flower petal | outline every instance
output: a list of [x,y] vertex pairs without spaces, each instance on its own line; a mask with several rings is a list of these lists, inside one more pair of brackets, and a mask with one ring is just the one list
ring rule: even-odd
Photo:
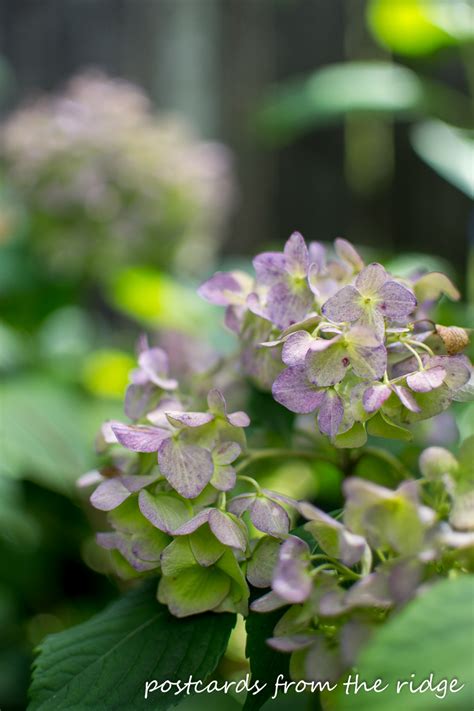
[[283,254],[279,252],[265,252],[256,256],[253,260],[253,265],[255,270],[258,283],[264,285],[271,285],[280,279],[285,270],[285,258]]
[[377,263],[372,263],[363,269],[356,278],[355,285],[356,287],[363,296],[373,296],[378,293],[381,288],[388,278],[387,274],[383,266]]
[[94,508],[104,511],[110,511],[116,508],[128,498],[132,494],[124,485],[119,478],[105,479],[90,496],[90,501]]
[[169,422],[175,426],[179,425],[193,428],[202,426],[207,424],[214,419],[214,415],[209,413],[195,412],[190,412],[173,411],[165,413]]
[[406,388],[402,386],[397,385],[393,385],[393,390],[396,394],[401,402],[406,408],[412,412],[420,412],[421,408],[415,399],[412,393]]
[[163,441],[158,452],[158,462],[161,471],[173,488],[186,498],[195,498],[201,493],[212,477],[214,469],[211,453],[204,448],[197,445],[186,444],[171,438]]
[[161,493],[154,495],[143,489],[139,495],[139,508],[144,517],[154,526],[163,532],[171,534],[192,517],[192,510],[188,502],[178,499],[175,495],[166,493]]
[[272,393],[275,400],[291,411],[300,414],[307,414],[313,412],[321,403],[324,396],[324,393],[309,382],[306,375],[304,366],[294,366],[286,369],[277,377],[272,386]]
[[384,384],[380,384],[376,383],[365,390],[362,401],[365,411],[369,413],[377,411],[390,396],[392,391],[390,387]]
[[407,384],[414,392],[427,392],[441,386],[446,376],[446,370],[441,366],[435,366],[424,370],[412,373],[407,376]]
[[220,542],[224,545],[244,551],[246,550],[248,542],[248,538],[244,531],[245,525],[237,519],[231,514],[225,513],[217,509],[211,509],[209,516],[209,525],[213,533]]
[[353,285],[347,285],[341,289],[333,296],[326,301],[322,307],[322,312],[325,317],[336,323],[348,322],[352,322],[358,319],[362,313],[362,307],[359,302],[360,300],[360,293]]
[[274,592],[281,598],[291,603],[300,603],[305,601],[309,597],[312,587],[312,580],[309,574],[308,565],[309,548],[305,542],[295,536],[291,536],[285,540],[280,549],[279,558],[273,577],[272,586]]
[[169,369],[168,356],[164,350],[156,347],[144,351],[140,353],[138,361],[140,367],[144,372],[149,380],[159,387],[166,390],[172,390],[178,388],[178,383],[175,379],[167,378]]
[[313,384],[322,387],[332,386],[339,382],[344,378],[347,369],[350,364],[350,360],[347,356],[346,349],[340,337],[337,336],[331,340],[319,339],[315,340],[308,351],[305,360],[305,370],[308,381]]
[[119,442],[129,450],[137,452],[156,452],[164,440],[170,437],[170,431],[154,427],[143,425],[129,425],[118,423],[113,423],[112,429]]
[[270,319],[278,328],[285,329],[295,323],[304,319],[311,310],[314,304],[314,295],[307,284],[292,284],[290,281],[291,277],[287,276],[287,280],[277,282],[271,287],[267,297],[267,304],[265,310],[266,317]]
[[262,496],[257,496],[254,501],[250,509],[250,517],[255,527],[259,530],[272,536],[277,537],[284,536],[289,532],[290,522],[289,516],[282,506]]
[[318,425],[321,432],[331,437],[336,435],[343,418],[344,412],[344,407],[341,398],[333,391],[328,390],[326,393],[318,414]]
[[354,271],[359,272],[364,266],[364,262],[356,250],[350,242],[342,238],[336,238],[334,243],[337,256],[352,267]]
[[294,232],[287,241],[284,248],[285,266],[287,272],[293,276],[298,277],[306,277],[308,272],[309,262],[309,255],[307,247],[303,237],[299,232]]
[[306,330],[299,330],[289,336],[283,346],[282,353],[282,359],[285,364],[289,366],[302,365],[304,362],[306,354],[314,339]]
[[385,282],[379,291],[379,297],[381,300],[378,305],[378,309],[382,312],[384,316],[392,320],[401,321],[405,319],[415,308],[417,303],[414,294],[406,287],[394,281],[390,280]]
[[247,290],[250,290],[251,280],[249,276],[242,272],[229,273],[225,272],[217,272],[208,280],[201,285],[198,290],[198,294],[207,301],[215,305],[224,306],[242,303]]

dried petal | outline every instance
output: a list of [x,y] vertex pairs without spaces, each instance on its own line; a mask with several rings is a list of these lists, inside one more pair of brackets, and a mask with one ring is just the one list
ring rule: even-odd
[[275,400],[293,412],[301,414],[306,414],[314,411],[322,402],[324,398],[324,391],[320,390],[309,382],[306,376],[305,368],[302,366],[293,366],[282,371],[273,384],[272,389],[272,393]]

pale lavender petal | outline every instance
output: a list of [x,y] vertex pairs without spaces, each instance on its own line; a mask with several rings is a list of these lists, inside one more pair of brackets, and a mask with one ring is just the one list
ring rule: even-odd
[[255,494],[245,494],[234,497],[229,503],[227,507],[230,512],[238,516],[242,515],[244,511],[248,510],[253,503],[255,499]]
[[285,264],[286,271],[293,276],[298,277],[306,277],[307,275],[309,264],[309,255],[307,247],[303,237],[299,232],[294,232],[287,241],[284,248]]
[[255,600],[251,603],[250,608],[253,612],[267,613],[288,605],[288,601],[282,598],[278,595],[273,590],[265,595]]
[[314,304],[314,296],[309,287],[294,286],[290,281],[281,281],[274,284],[271,288],[267,296],[267,301],[266,312],[273,323],[280,328],[284,329],[304,319],[313,308]]
[[344,412],[344,407],[341,399],[334,391],[327,391],[318,414],[318,425],[321,432],[331,437],[336,435],[343,418]]
[[358,377],[369,380],[378,380],[383,376],[387,367],[387,352],[385,346],[381,345],[375,348],[351,344],[348,348],[350,362],[355,373]]
[[441,366],[435,366],[425,370],[412,373],[407,376],[407,384],[414,392],[428,392],[433,389],[437,388],[441,386],[446,376],[446,370]]
[[294,536],[290,536],[282,545],[280,549],[279,558],[274,574],[272,583],[272,587],[274,591],[278,596],[291,603],[300,603],[305,601],[309,597],[312,587],[312,580],[308,571],[308,563],[309,549],[306,543],[300,539]]
[[100,471],[96,470],[92,470],[82,475],[77,481],[75,485],[79,488],[84,488],[101,483],[104,479]]
[[146,490],[142,490],[139,495],[139,508],[144,517],[154,526],[163,532],[171,534],[191,518],[190,507],[185,502],[170,494],[164,493],[153,495]]
[[208,407],[211,413],[218,415],[225,416],[226,412],[226,401],[221,391],[215,387],[209,391],[207,398]]
[[188,521],[183,524],[174,530],[173,534],[177,536],[185,535],[189,535],[195,531],[200,527],[209,521],[210,514],[213,509],[208,508],[201,511]]
[[364,266],[364,262],[352,244],[343,238],[336,238],[334,243],[337,256],[341,259],[346,262],[352,267],[354,271],[360,271]]
[[388,278],[386,271],[380,264],[376,263],[370,264],[361,271],[357,277],[355,285],[362,295],[367,296],[372,296],[378,293],[382,286],[384,285]]
[[165,429],[169,428],[169,422],[166,416],[167,412],[175,411],[183,412],[184,408],[182,404],[179,400],[172,398],[164,398],[160,400],[158,407],[146,414],[146,418],[154,425]]
[[351,361],[348,356],[344,345],[339,336],[329,340],[321,339],[315,340],[308,351],[305,360],[305,372],[309,382],[321,387],[326,387],[334,385],[342,380]]
[[248,543],[247,537],[244,531],[244,524],[240,525],[238,520],[233,520],[232,515],[227,514],[217,509],[212,509],[209,515],[209,525],[216,538],[224,545],[244,551],[245,551]]
[[140,367],[145,373],[150,381],[159,387],[166,390],[176,389],[178,386],[177,380],[168,378],[168,372],[169,366],[168,361],[168,357],[165,351],[160,348],[155,347],[141,353],[138,360]]
[[230,464],[235,461],[241,453],[241,449],[240,445],[235,442],[225,442],[220,444],[213,450],[212,455],[215,463],[221,465],[226,465]]
[[379,291],[379,297],[381,300],[378,304],[377,308],[382,312],[384,316],[392,320],[399,321],[405,319],[415,308],[417,303],[414,294],[406,287],[394,281],[388,281],[383,284]]
[[307,414],[313,412],[321,403],[324,396],[324,392],[318,389],[307,380],[304,366],[294,366],[286,369],[275,380],[272,387],[272,393],[275,400],[293,412],[300,414]]
[[429,365],[429,367],[438,366],[442,366],[446,372],[446,376],[444,381],[447,387],[451,390],[457,390],[470,380],[470,367],[469,360],[463,355],[456,355],[454,356],[436,356],[426,361],[425,365]]
[[188,445],[170,438],[162,443],[158,452],[158,462],[161,471],[173,488],[186,498],[195,498],[201,493],[212,477],[214,469],[211,453],[202,447],[195,445]]
[[290,520],[288,515],[284,508],[278,504],[264,497],[257,496],[254,501],[250,509],[250,517],[255,527],[261,531],[275,537],[283,536],[288,533],[290,525]]
[[165,412],[169,422],[175,426],[180,425],[193,428],[202,426],[214,420],[214,415],[209,413],[193,412],[170,411],[172,412]]
[[420,412],[421,409],[414,397],[412,393],[406,388],[402,386],[396,385],[392,385],[393,389],[403,405],[409,410],[413,412]]
[[282,359],[285,364],[289,366],[300,365],[304,364],[305,357],[308,350],[314,340],[312,336],[305,330],[299,330],[289,336],[283,346],[282,353]]
[[263,285],[271,285],[281,278],[281,276],[285,269],[285,258],[283,254],[279,252],[265,252],[256,256],[253,260],[253,264],[258,282]]
[[268,321],[272,319],[271,318],[267,310],[267,309],[261,301],[259,296],[256,292],[251,292],[248,296],[246,300],[246,304],[249,311],[255,315]]
[[153,483],[159,479],[161,475],[159,473],[152,475],[134,475],[124,476],[120,477],[121,483],[127,488],[129,492],[134,493],[148,486]]
[[212,486],[220,491],[229,491],[234,488],[236,481],[236,471],[232,466],[224,465],[226,466],[216,465],[210,482]]
[[94,508],[104,511],[110,511],[116,508],[126,500],[131,494],[131,493],[118,478],[113,478],[111,479],[105,479],[92,494],[90,498],[90,501]]
[[156,388],[151,383],[147,383],[144,385],[139,385],[133,384],[129,385],[126,391],[125,398],[124,409],[125,413],[130,419],[135,420],[143,416],[148,408],[156,392]]
[[391,389],[388,385],[382,384],[375,384],[375,385],[368,387],[365,391],[363,395],[362,401],[364,409],[369,413],[377,411],[391,395]]
[[236,411],[236,412],[228,414],[226,418],[229,424],[236,427],[240,427],[244,428],[249,426],[250,422],[250,418],[245,412],[241,411]]
[[333,296],[326,301],[322,307],[322,312],[325,317],[336,323],[348,322],[352,322],[358,319],[362,315],[363,311],[360,301],[360,293],[353,285],[347,285],[341,289]]
[[156,452],[164,439],[170,437],[170,432],[168,430],[142,425],[129,425],[118,423],[113,423],[112,428],[119,442],[129,450],[139,452]]
[[225,311],[224,322],[226,327],[231,331],[235,333],[239,333],[242,325],[242,322],[246,312],[245,306],[229,305]]
[[310,242],[308,247],[309,257],[310,263],[315,264],[319,271],[323,269],[325,265],[326,255],[326,250],[323,244],[315,241]]
[[230,304],[235,303],[232,296],[239,295],[243,293],[242,285],[235,277],[232,273],[218,272],[201,285],[198,290],[198,294],[210,303],[221,306],[226,306]]
[[308,648],[315,642],[315,635],[306,634],[300,633],[302,634],[296,634],[284,637],[275,637],[267,639],[267,643],[271,648],[284,653],[290,653],[299,650]]

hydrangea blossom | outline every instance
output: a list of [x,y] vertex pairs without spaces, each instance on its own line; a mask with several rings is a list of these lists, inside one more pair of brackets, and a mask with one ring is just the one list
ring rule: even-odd
[[459,296],[448,278],[436,273],[423,275],[412,283],[393,277],[378,262],[365,266],[359,254],[346,240],[335,241],[335,258],[328,257],[324,246],[316,242],[307,247],[300,233],[293,233],[281,252],[266,252],[254,258],[255,278],[237,273],[220,273],[201,286],[200,294],[213,303],[227,306],[226,322],[240,337],[243,368],[262,388],[271,389],[274,399],[296,414],[316,413],[319,431],[330,437],[336,446],[361,446],[369,434],[396,432],[418,420],[430,418],[446,409],[470,379],[471,363],[459,352],[469,343],[464,329],[451,329],[437,325],[426,330],[426,305],[445,293],[454,299]]

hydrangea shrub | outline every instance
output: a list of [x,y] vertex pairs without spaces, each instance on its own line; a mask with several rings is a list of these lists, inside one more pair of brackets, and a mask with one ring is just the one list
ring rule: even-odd
[[[351,466],[370,438],[409,439],[415,424],[444,412],[454,401],[472,397],[471,363],[463,351],[469,341],[466,330],[431,322],[430,309],[442,294],[458,299],[458,292],[445,274],[419,274],[413,281],[398,279],[378,263],[366,264],[348,241],[337,239],[332,252],[294,232],[281,252],[266,252],[254,258],[254,277],[242,272],[217,273],[200,287],[200,296],[226,309],[225,323],[237,336],[239,347],[235,357],[205,360],[191,354],[187,363],[142,338],[138,345],[138,367],[133,371],[125,399],[126,421],[105,422],[97,441],[102,466],[82,477],[80,485],[91,490],[91,505],[106,515],[108,530],[97,534],[97,542],[106,552],[111,569],[122,579],[150,578],[155,581],[156,598],[176,618],[190,618],[205,613],[269,614],[281,609],[281,616],[265,643],[277,653],[290,655],[291,678],[319,681],[337,680],[352,667],[376,630],[415,597],[444,577],[454,578],[474,572],[474,526],[473,437],[463,442],[456,454],[437,446],[422,451],[417,470],[410,472],[389,448],[380,450],[395,478],[392,488],[353,473]],[[342,510],[330,513],[311,503],[265,487],[252,470],[260,459],[278,460],[293,456],[315,461],[331,452],[346,461]],[[277,406],[290,412],[286,448],[270,448],[271,422],[254,430],[249,415],[227,403],[244,401],[249,384],[270,393]]]

